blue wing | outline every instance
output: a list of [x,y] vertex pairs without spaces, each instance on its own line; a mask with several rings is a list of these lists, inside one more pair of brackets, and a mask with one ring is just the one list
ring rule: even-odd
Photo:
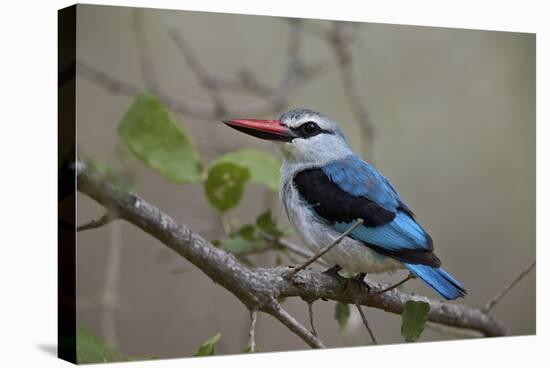
[[338,232],[345,232],[359,217],[365,222],[353,230],[350,236],[378,252],[401,261],[408,269],[441,295],[447,299],[455,299],[464,295],[466,291],[460,283],[440,267],[441,262],[433,252],[433,246],[431,238],[415,220],[412,211],[404,204],[399,195],[386,178],[367,163],[354,156],[332,162],[320,168],[311,168],[300,171],[294,177],[293,182],[300,195],[308,204],[318,218]]
[[[431,242],[428,235],[420,226],[417,222],[408,215],[398,210],[394,219],[387,224],[377,227],[359,226],[351,233],[352,237],[369,244],[373,244],[379,247],[393,251],[397,251],[405,249],[414,250],[430,250]],[[331,225],[337,232],[343,232],[353,224],[349,222],[337,222]]]
[[318,218],[340,233],[346,231],[356,219],[362,218],[365,223],[353,231],[350,236],[383,254],[405,261],[433,266],[437,266],[441,263],[432,252],[433,248],[431,238],[414,219],[412,213],[386,178],[370,165],[354,156],[334,161],[320,168],[309,169],[301,171],[294,176],[294,183],[302,198],[308,202]]
[[387,179],[371,165],[355,156],[349,156],[343,159],[331,162],[321,168],[324,174],[343,191],[355,197],[364,197],[369,199],[378,205],[390,211],[394,211],[401,209],[406,212],[412,217],[413,213],[403,202],[398,193]]

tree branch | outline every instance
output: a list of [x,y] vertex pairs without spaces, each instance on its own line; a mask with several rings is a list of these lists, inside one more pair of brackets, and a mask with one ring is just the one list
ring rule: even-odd
[[484,313],[488,313],[517,283],[522,279],[529,274],[529,273],[535,266],[537,260],[533,260],[529,266],[521,272],[513,279],[511,283],[506,286],[500,293],[496,295],[493,299],[486,303],[482,310]]
[[168,28],[168,34],[185,60],[188,66],[194,73],[198,81],[210,96],[212,102],[217,115],[224,115],[226,110],[225,104],[215,81],[210,76],[196,57],[193,51],[189,46],[183,36],[173,28]]
[[132,29],[135,37],[138,54],[138,58],[139,66],[147,88],[151,92],[156,94],[160,92],[160,87],[156,77],[156,75],[153,64],[152,52],[151,52],[144,27],[145,10],[137,8],[133,10],[132,19]]
[[[143,91],[142,87],[136,84],[116,78],[82,61],[77,61],[77,76],[87,80],[115,95],[134,97]],[[156,96],[161,99],[168,108],[179,114],[192,116],[199,119],[208,120],[212,119],[212,108],[210,104],[197,100],[186,98],[177,98],[166,94],[160,91],[155,91]]]
[[365,315],[363,310],[360,304],[355,304],[356,307],[359,312],[360,315],[364,325],[373,343],[373,344],[377,345],[378,343]]
[[417,277],[413,273],[409,273],[405,278],[395,284],[391,285],[380,290],[376,290],[372,292],[373,295],[382,294],[383,294],[396,288],[397,288],[402,285],[408,281]]
[[[261,232],[260,234],[264,240],[274,243],[276,247],[278,247],[290,251],[290,252],[299,256],[303,258],[307,259],[313,256],[311,253],[285,239],[277,238],[271,235],[264,232]],[[319,258],[316,262],[317,262],[325,266],[330,266],[326,262]]]
[[[276,87],[270,88],[260,85],[251,73],[246,71],[236,81],[225,81],[207,72],[194,57],[182,38],[172,31],[169,34],[176,43],[180,51],[186,58],[187,62],[203,86],[207,88],[211,98],[210,102],[171,96],[164,93],[156,87],[150,56],[146,55],[146,40],[138,40],[138,47],[140,66],[148,87],[174,112],[204,120],[218,120],[227,116],[257,116],[278,113],[287,105],[292,95],[304,82],[317,76],[326,70],[327,64],[310,65],[304,65],[301,59],[302,41],[302,22],[298,19],[289,20],[291,27],[288,43],[287,60],[284,66],[281,79]],[[77,61],[77,75],[117,95],[123,95],[132,97],[141,92],[142,88],[132,83],[120,80],[81,61]],[[262,99],[235,107],[223,105],[218,89],[231,87],[231,92],[238,91],[245,91],[259,95]],[[133,27],[141,32],[140,23],[136,23]]]
[[249,339],[249,343],[248,348],[249,352],[256,352],[255,333],[256,324],[257,320],[257,311],[255,310],[250,310],[250,318],[251,318],[249,331],[248,335]]
[[368,157],[373,151],[372,147],[375,136],[375,130],[371,120],[363,97],[359,85],[359,79],[356,70],[352,48],[352,44],[356,36],[355,31],[359,24],[350,23],[335,22],[332,33],[327,38],[331,43],[337,59],[343,88],[352,112],[356,120],[363,139],[361,152],[364,157]]
[[301,324],[291,315],[278,304],[280,303],[276,303],[275,309],[271,310],[266,310],[266,312],[271,314],[287,327],[293,332],[304,340],[310,347],[315,348],[327,348],[321,340]]
[[381,295],[369,295],[366,289],[358,288],[348,288],[335,278],[311,269],[305,269],[291,278],[289,267],[259,268],[249,269],[242,265],[235,256],[215,247],[188,227],[175,221],[158,208],[147,202],[134,193],[122,193],[90,168],[84,161],[80,160],[74,164],[78,190],[110,209],[115,209],[121,218],[131,223],[152,236],[191,262],[215,282],[233,294],[249,309],[261,311],[272,315],[280,321],[312,347],[324,347],[323,343],[302,325],[281,308],[277,301],[279,297],[300,297],[305,300],[330,299],[348,304],[360,304],[384,310],[392,313],[401,314],[406,302],[411,300],[424,301],[430,305],[428,320],[451,326],[476,330],[487,336],[505,336],[505,327],[491,316],[469,306],[440,301],[421,296],[400,292],[396,289]]
[[114,220],[118,218],[118,216],[111,212],[106,212],[103,216],[98,219],[94,219],[87,223],[78,226],[76,230],[79,232],[87,230],[94,229],[104,226],[108,224]]
[[314,325],[313,310],[313,302],[307,302],[308,307],[309,321],[310,323],[311,331],[313,334],[313,335],[317,336],[317,333]]

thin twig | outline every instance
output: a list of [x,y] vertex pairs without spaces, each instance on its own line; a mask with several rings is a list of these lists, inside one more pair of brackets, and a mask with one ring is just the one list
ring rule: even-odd
[[373,343],[374,344],[378,344],[373,332],[370,327],[367,319],[364,313],[360,304],[355,304],[356,307],[360,314],[362,320],[368,332]]
[[147,88],[150,92],[157,93],[160,91],[160,87],[156,77],[153,62],[152,55],[155,55],[150,51],[150,46],[147,39],[147,35],[144,29],[144,20],[145,14],[144,10],[135,8],[133,12],[132,26],[137,46],[139,66]]
[[108,254],[106,259],[104,284],[102,292],[101,302],[100,325],[103,333],[107,341],[114,346],[118,346],[119,352],[122,347],[120,343],[117,325],[117,313],[120,307],[120,296],[119,289],[121,270],[121,261],[123,252],[124,242],[122,241],[121,224],[115,223],[110,227],[111,239]]
[[[154,80],[151,72],[152,68],[147,58],[140,58],[141,66],[144,78],[148,78],[149,82],[146,81],[157,97],[161,99],[169,109],[177,113],[208,121],[217,120],[226,116],[251,116],[278,113],[287,106],[294,92],[308,80],[320,74],[324,69],[317,66],[309,67],[302,63],[301,59],[302,41],[302,29],[300,20],[292,20],[288,43],[287,61],[283,69],[283,73],[280,81],[276,87],[272,88],[269,96],[262,92],[262,99],[238,106],[226,106],[224,114],[214,104],[188,98],[174,97],[163,93],[154,86]],[[78,60],[76,69],[78,75],[115,94],[124,95],[132,97],[141,92],[142,88],[134,84],[119,80]],[[210,82],[219,87],[223,82],[215,82],[219,79],[208,75]],[[143,44],[138,45],[139,50],[144,50]],[[145,38],[140,36],[139,42],[144,42]],[[257,89],[258,85],[253,83],[253,89]],[[248,88],[245,82],[243,88]]]
[[276,308],[266,311],[269,313],[290,329],[293,332],[300,337],[313,348],[327,348],[322,341],[300,323],[277,303]]
[[[305,250],[301,247],[290,242],[284,239],[277,239],[277,244],[278,244],[293,253],[299,256],[307,259],[308,258],[312,257],[312,254],[306,250]],[[318,262],[327,264],[323,260],[320,259],[316,261]]]
[[219,115],[224,115],[226,112],[225,102],[224,102],[217,85],[196,57],[193,51],[184,38],[178,31],[171,27],[167,28],[167,32],[170,37],[185,60],[187,64],[196,77],[198,81],[210,96],[215,109],[215,113]]
[[273,93],[272,88],[266,85],[259,81],[255,74],[252,70],[242,67],[238,72],[238,80],[234,81],[219,79],[214,80],[215,84],[220,88],[225,88],[225,89],[233,92],[238,91],[244,92],[256,95],[262,97],[266,97]]
[[373,144],[375,136],[375,131],[367,109],[365,99],[362,95],[359,85],[359,80],[356,69],[352,47],[353,41],[356,35],[357,24],[349,23],[335,22],[331,37],[329,37],[339,65],[340,74],[344,91],[352,112],[357,122],[362,138],[362,142],[361,152],[364,157],[369,157],[372,161]]
[[354,229],[363,224],[364,220],[360,218],[353,224],[337,238],[330,244],[321,249],[321,250],[303,263],[299,265],[294,268],[289,272],[289,276],[291,277],[295,275],[299,272],[307,267],[318,259],[324,255],[334,247],[337,245],[351,233]]
[[[280,249],[288,251],[293,254],[297,255],[303,258],[308,259],[314,255],[301,247],[283,238],[278,238],[271,235],[265,232],[260,231],[260,236],[265,240],[274,244],[275,246],[271,249]],[[329,264],[321,259],[316,260],[316,262],[324,266],[329,266]]]
[[[329,35],[329,29],[318,24],[313,23],[309,21],[305,21],[303,26],[305,32],[322,40],[326,40],[326,39]],[[287,23],[291,23],[295,19],[293,18],[280,18],[280,20]]]
[[373,295],[377,295],[385,293],[394,289],[400,286],[410,280],[416,278],[416,277],[414,274],[410,273],[407,276],[407,277],[393,285],[391,285],[381,290],[377,290],[372,292],[371,294]]
[[255,333],[256,324],[257,320],[257,311],[255,310],[250,310],[250,326],[248,336],[249,341],[248,348],[249,352],[256,352]]
[[115,214],[111,212],[108,212],[98,219],[91,220],[90,222],[81,225],[77,227],[77,232],[79,232],[92,229],[96,229],[106,225],[119,217],[115,215]]
[[537,260],[533,260],[529,266],[521,272],[513,279],[511,283],[506,286],[503,290],[492,299],[488,302],[485,305],[482,309],[483,313],[488,313],[511,289],[522,279],[529,274],[529,273],[535,266]]
[[[113,94],[133,97],[142,92],[143,88],[130,82],[123,81],[104,72],[82,61],[77,61],[77,75],[91,82]],[[213,118],[211,105],[201,101],[188,98],[175,97],[165,94],[160,91],[155,91],[156,96],[162,100],[166,105],[170,109],[174,112],[184,115],[192,116],[199,119],[210,120]]]
[[311,331],[313,334],[313,335],[317,336],[317,334],[316,330],[314,326],[313,311],[313,302],[307,302],[308,307],[309,319],[310,323]]
[[[332,35],[329,27],[326,27],[319,24],[313,23],[310,21],[306,21],[304,24],[304,30],[307,34],[315,37],[323,41],[327,41],[327,39],[330,39]],[[360,46],[364,45],[364,39],[361,38],[360,35],[356,35],[353,39],[352,42]],[[283,18],[280,20],[287,22],[287,23],[293,19],[291,18]],[[338,23],[341,21],[335,21],[331,23]],[[359,27],[360,23],[357,23],[355,25]]]

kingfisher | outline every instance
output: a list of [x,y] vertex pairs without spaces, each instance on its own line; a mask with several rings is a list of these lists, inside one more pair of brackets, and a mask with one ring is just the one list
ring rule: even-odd
[[[337,123],[326,115],[302,107],[284,113],[276,120],[242,119],[222,121],[230,127],[255,137],[275,142],[283,156],[280,180],[280,197],[289,220],[303,243],[315,253],[332,243],[344,233],[349,232],[342,241],[323,256],[323,260],[334,266],[330,270],[337,273],[342,270],[356,274],[361,280],[367,273],[374,274],[407,269],[410,276],[420,279],[447,300],[453,300],[466,294],[465,288],[441,267],[441,261],[434,253],[432,238],[415,219],[415,215],[386,177],[369,164],[353,153]],[[354,225],[360,218],[363,223]]]

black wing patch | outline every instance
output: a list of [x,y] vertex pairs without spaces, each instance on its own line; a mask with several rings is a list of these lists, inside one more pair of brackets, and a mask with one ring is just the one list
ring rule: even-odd
[[[340,223],[350,223],[359,218],[364,219],[364,226],[371,227],[382,226],[391,222],[395,218],[396,213],[385,209],[367,198],[354,196],[342,190],[325,175],[320,168],[300,170],[293,178],[293,182],[300,195],[312,208],[317,214],[329,224]],[[360,239],[356,239],[377,252],[404,262],[415,264],[423,264],[438,268],[441,263],[438,257],[432,252],[433,248],[431,237],[427,234],[429,244],[426,250],[415,249],[409,249],[391,250],[375,244],[366,242]],[[404,203],[400,203],[396,210],[401,211],[413,218],[413,213]]]
[[342,190],[334,183],[318,168],[301,170],[294,177],[293,182],[300,195],[312,208],[317,214],[330,224],[334,224],[335,222],[348,223],[360,218],[364,220],[364,225],[370,227],[381,226],[391,222],[395,218],[396,213],[387,210],[367,198],[354,196]]

